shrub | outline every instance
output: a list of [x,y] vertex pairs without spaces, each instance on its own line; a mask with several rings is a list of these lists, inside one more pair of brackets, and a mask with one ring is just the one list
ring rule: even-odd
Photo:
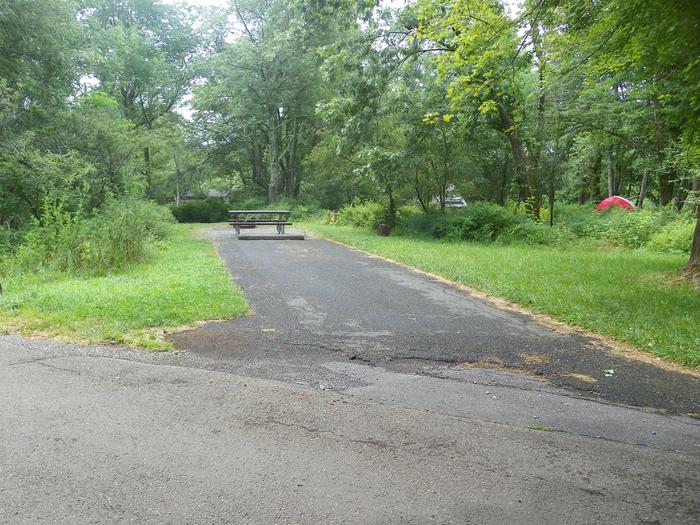
[[79,213],[69,213],[60,203],[46,204],[43,209],[41,219],[27,234],[25,243],[20,246],[14,259],[15,266],[20,270],[44,269],[62,272],[100,272],[120,267],[145,259],[153,242],[164,239],[168,233],[168,225],[174,220],[168,210],[153,203],[127,198],[112,201],[99,208],[89,217]]
[[413,235],[424,236],[433,236],[433,230],[435,223],[444,220],[444,215],[434,210],[427,213],[417,206],[402,206],[397,211],[397,219],[396,224],[393,230],[396,235],[404,235],[409,236]]
[[634,248],[638,248],[644,245],[658,228],[659,222],[659,216],[653,212],[642,210],[633,212],[617,209],[612,209],[601,214],[595,229],[591,231],[591,235],[596,237],[611,245]]
[[340,209],[338,223],[369,229],[376,228],[378,224],[383,223],[386,219],[387,211],[385,206],[380,203],[372,201],[361,202],[357,201]]
[[505,244],[518,243],[536,245],[556,245],[573,240],[574,237],[569,230],[562,226],[557,226],[551,227],[547,224],[530,220],[524,221],[506,228],[498,238],[498,242]]
[[303,220],[311,218],[318,218],[319,220],[326,215],[326,210],[322,210],[317,203],[311,202],[302,203],[294,199],[283,199],[271,205],[266,205],[261,208],[263,209],[267,208],[276,209],[290,210],[291,214],[289,218],[293,221],[298,220]]
[[653,251],[672,253],[681,253],[686,254],[690,252],[694,232],[695,224],[691,221],[680,219],[664,226],[656,233],[654,233],[646,244],[646,248]]
[[14,253],[24,237],[24,232],[0,225],[0,255],[8,256]]
[[525,219],[515,215],[505,208],[495,204],[484,202],[475,202],[460,210],[447,210],[442,219],[436,218],[431,231],[434,237],[452,240],[469,240],[489,242],[494,240],[509,227],[514,225]]
[[250,210],[265,209],[267,206],[267,202],[266,197],[262,196],[252,195],[254,196],[247,196],[243,198],[235,199],[231,205],[231,209],[246,209]]
[[587,232],[595,229],[596,221],[600,218],[600,214],[596,211],[594,205],[559,204],[555,206],[554,215],[554,225],[565,225],[568,230],[576,237],[588,237]]
[[178,222],[185,223],[209,223],[225,221],[228,216],[229,205],[221,199],[202,199],[200,200],[193,200],[183,201],[178,205],[171,205],[171,212]]

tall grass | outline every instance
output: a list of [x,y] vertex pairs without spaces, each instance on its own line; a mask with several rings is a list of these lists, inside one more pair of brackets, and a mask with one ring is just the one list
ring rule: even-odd
[[89,215],[65,210],[61,203],[46,203],[42,210],[41,219],[27,232],[25,241],[18,247],[16,255],[5,264],[17,272],[42,271],[77,273],[98,273],[120,268],[146,259],[153,244],[166,238],[173,218],[167,209],[150,202],[128,198],[109,201]]
[[4,294],[0,295],[0,331],[18,331],[22,333],[56,336],[73,341],[95,343],[122,343],[160,350],[170,348],[170,344],[160,337],[161,330],[190,324],[199,320],[234,318],[247,312],[248,306],[242,292],[233,282],[210,242],[199,237],[199,227],[173,225],[167,239],[157,245],[148,259],[105,273],[79,274],[43,272],[28,272],[10,275],[4,283]]

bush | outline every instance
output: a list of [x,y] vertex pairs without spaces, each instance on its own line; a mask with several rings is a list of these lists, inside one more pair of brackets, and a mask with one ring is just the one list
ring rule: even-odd
[[5,256],[13,254],[23,239],[24,235],[23,231],[13,229],[0,225],[0,254]]
[[127,198],[112,201],[94,211],[91,217],[66,211],[60,203],[44,205],[41,220],[27,234],[25,243],[20,246],[14,259],[15,266],[21,271],[43,269],[61,272],[100,272],[121,267],[145,259],[153,242],[164,239],[168,233],[168,225],[174,221],[167,209],[150,202]]
[[559,204],[555,206],[554,215],[554,225],[565,225],[568,230],[576,237],[588,237],[587,232],[594,231],[596,222],[600,217],[600,213],[595,210],[595,206],[591,204],[586,205],[566,204]]
[[441,218],[436,218],[432,228],[433,236],[450,240],[469,240],[487,242],[493,241],[509,227],[527,219],[515,215],[505,208],[495,204],[484,202],[475,202],[460,210],[448,210]]
[[409,236],[413,235],[424,236],[434,236],[433,230],[436,223],[444,220],[446,216],[436,211],[432,211],[425,213],[419,206],[401,206],[397,212],[397,219],[396,224],[393,230],[396,235],[402,235]]
[[670,223],[661,228],[657,233],[653,234],[646,244],[647,249],[660,252],[689,254],[693,239],[695,224],[691,221],[681,219]]
[[229,205],[221,199],[213,199],[207,199],[183,201],[178,205],[172,205],[170,209],[177,221],[183,223],[208,223],[221,222],[227,220]]
[[373,229],[386,220],[387,212],[386,207],[380,203],[372,201],[361,202],[357,201],[340,209],[339,214],[338,224],[350,225],[362,228]]
[[320,220],[326,215],[327,211],[320,208],[320,207],[317,203],[311,202],[302,203],[294,199],[282,199],[271,205],[266,205],[262,206],[262,210],[267,208],[287,210],[291,211],[290,218],[293,221],[306,220],[312,218]]
[[530,220],[526,220],[505,229],[503,233],[497,239],[499,243],[507,244],[516,243],[535,245],[558,245],[574,239],[574,237],[569,230],[562,226],[557,226],[551,227],[547,224]]
[[660,217],[653,212],[642,210],[633,212],[617,209],[612,209],[601,214],[594,230],[590,230],[590,235],[604,241],[610,245],[633,248],[638,248],[644,245],[659,227]]
[[266,197],[253,195],[234,200],[231,205],[231,209],[252,210],[265,209],[267,206],[267,201]]

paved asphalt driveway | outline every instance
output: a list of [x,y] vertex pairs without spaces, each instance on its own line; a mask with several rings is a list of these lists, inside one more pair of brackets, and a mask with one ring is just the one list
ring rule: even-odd
[[[581,337],[555,333],[517,314],[500,311],[444,284],[325,241],[282,242],[235,241],[228,229],[211,232],[236,281],[243,286],[257,315],[213,324],[172,336],[181,352],[157,354],[117,347],[81,347],[8,336],[0,337],[0,523],[511,523],[688,523],[700,520],[700,421],[682,414],[698,412],[698,379],[619,357]],[[593,384],[570,376],[573,372],[597,380]],[[611,379],[602,371],[616,369]]]

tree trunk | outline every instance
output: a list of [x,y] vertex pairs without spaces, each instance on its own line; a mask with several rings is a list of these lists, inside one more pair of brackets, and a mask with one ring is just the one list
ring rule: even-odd
[[505,134],[510,144],[515,168],[515,179],[519,187],[519,201],[524,202],[527,210],[531,214],[538,220],[540,216],[539,209],[539,199],[534,188],[527,166],[526,158],[523,145],[513,128],[515,124],[508,113],[501,104],[498,104],[499,114],[502,126]]
[[639,196],[637,200],[637,207],[641,209],[643,206],[646,190],[648,174],[648,170],[645,170],[643,176],[641,184]]
[[279,161],[280,151],[278,136],[277,121],[274,115],[268,119],[269,158],[269,171],[268,194],[268,203],[271,204],[277,201],[278,197],[278,188],[280,177],[280,165]]
[[388,219],[389,225],[393,227],[396,221],[396,206],[392,187],[387,185],[386,190],[389,201],[389,215]]
[[683,179],[680,183],[676,192],[674,200],[674,205],[678,211],[681,211],[683,208],[689,192],[692,188],[692,183],[687,179]]
[[143,150],[144,162],[144,173],[146,180],[146,194],[148,197],[152,197],[152,178],[151,159],[150,150],[149,146],[145,146]]
[[250,148],[252,172],[252,182],[266,189],[267,189],[267,182],[263,162],[263,154],[264,146],[259,144],[252,143]]
[[700,202],[698,202],[700,195],[700,176],[694,179],[693,184],[693,195],[696,203],[695,206],[695,211],[696,223],[689,261],[684,271],[684,275],[697,284],[700,284]]
[[670,203],[672,199],[674,186],[673,181],[672,174],[666,173],[661,173],[659,181],[659,187],[660,205],[664,206]]
[[550,217],[549,222],[551,228],[554,223],[554,211],[555,193],[554,174],[550,172],[549,183],[549,213]]
[[292,124],[292,133],[290,139],[287,158],[288,158],[287,167],[285,174],[285,187],[284,189],[285,197],[290,198],[297,197],[299,184],[297,178],[297,155],[298,133],[298,128],[297,119],[294,117]]

